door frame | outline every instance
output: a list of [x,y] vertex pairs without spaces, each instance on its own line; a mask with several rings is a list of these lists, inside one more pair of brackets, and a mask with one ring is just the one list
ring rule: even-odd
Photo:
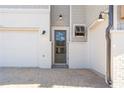
[[[66,46],[67,42],[66,44],[67,40],[67,34],[66,36],[67,31],[65,30],[54,30],[54,60],[55,58],[54,64],[66,64],[67,61],[66,56],[67,58],[66,53],[67,55],[66,51],[67,53],[67,44]],[[64,60],[65,58],[65,63],[56,63],[56,32],[64,32],[65,34],[65,57]]]
[[69,44],[70,36],[69,31],[70,33],[69,27],[61,26],[52,26],[51,31],[52,31],[51,35],[52,39],[51,37],[52,41],[52,65],[56,64],[63,65],[63,62],[62,64],[60,63],[55,63],[55,30],[65,30],[66,32],[66,63],[64,64],[69,65]]

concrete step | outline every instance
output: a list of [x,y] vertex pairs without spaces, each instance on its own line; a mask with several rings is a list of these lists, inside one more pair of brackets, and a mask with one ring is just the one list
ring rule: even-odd
[[65,64],[61,65],[57,64],[53,64],[52,67],[53,68],[68,68],[68,65]]

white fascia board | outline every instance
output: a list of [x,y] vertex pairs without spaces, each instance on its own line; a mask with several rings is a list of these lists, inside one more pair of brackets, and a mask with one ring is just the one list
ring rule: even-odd
[[5,9],[1,8],[0,11],[0,13],[7,14],[5,13],[16,14],[43,14],[41,13],[45,14],[43,13],[47,14],[50,13],[50,9],[6,9],[8,8]]

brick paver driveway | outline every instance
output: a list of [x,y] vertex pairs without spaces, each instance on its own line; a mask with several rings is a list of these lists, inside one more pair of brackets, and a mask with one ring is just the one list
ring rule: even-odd
[[79,88],[83,87],[81,88],[106,88],[108,87],[104,79],[98,76],[90,70],[84,69],[49,69],[31,68],[0,68],[0,87],[12,87],[16,88],[20,87],[24,88],[27,87],[31,88],[42,87],[40,88],[45,87],[52,88],[56,87],[60,87],[75,88],[73,87],[77,88],[79,87]]

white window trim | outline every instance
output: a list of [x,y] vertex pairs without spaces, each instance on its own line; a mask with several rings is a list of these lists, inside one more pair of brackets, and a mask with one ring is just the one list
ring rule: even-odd
[[[77,38],[78,37],[82,38],[86,36],[76,36],[75,33],[75,26],[84,26],[86,28],[86,25],[84,24],[73,24],[73,36]],[[86,30],[87,29],[85,29],[85,30]],[[86,31],[85,32],[86,34]]]
[[[78,39],[79,38],[84,40],[81,42],[86,42],[87,40],[87,28],[85,24],[73,24],[73,33],[72,31],[73,35],[73,38],[77,38]],[[76,25],[81,26],[85,26],[86,27],[85,36],[75,36],[75,26],[78,26]]]

